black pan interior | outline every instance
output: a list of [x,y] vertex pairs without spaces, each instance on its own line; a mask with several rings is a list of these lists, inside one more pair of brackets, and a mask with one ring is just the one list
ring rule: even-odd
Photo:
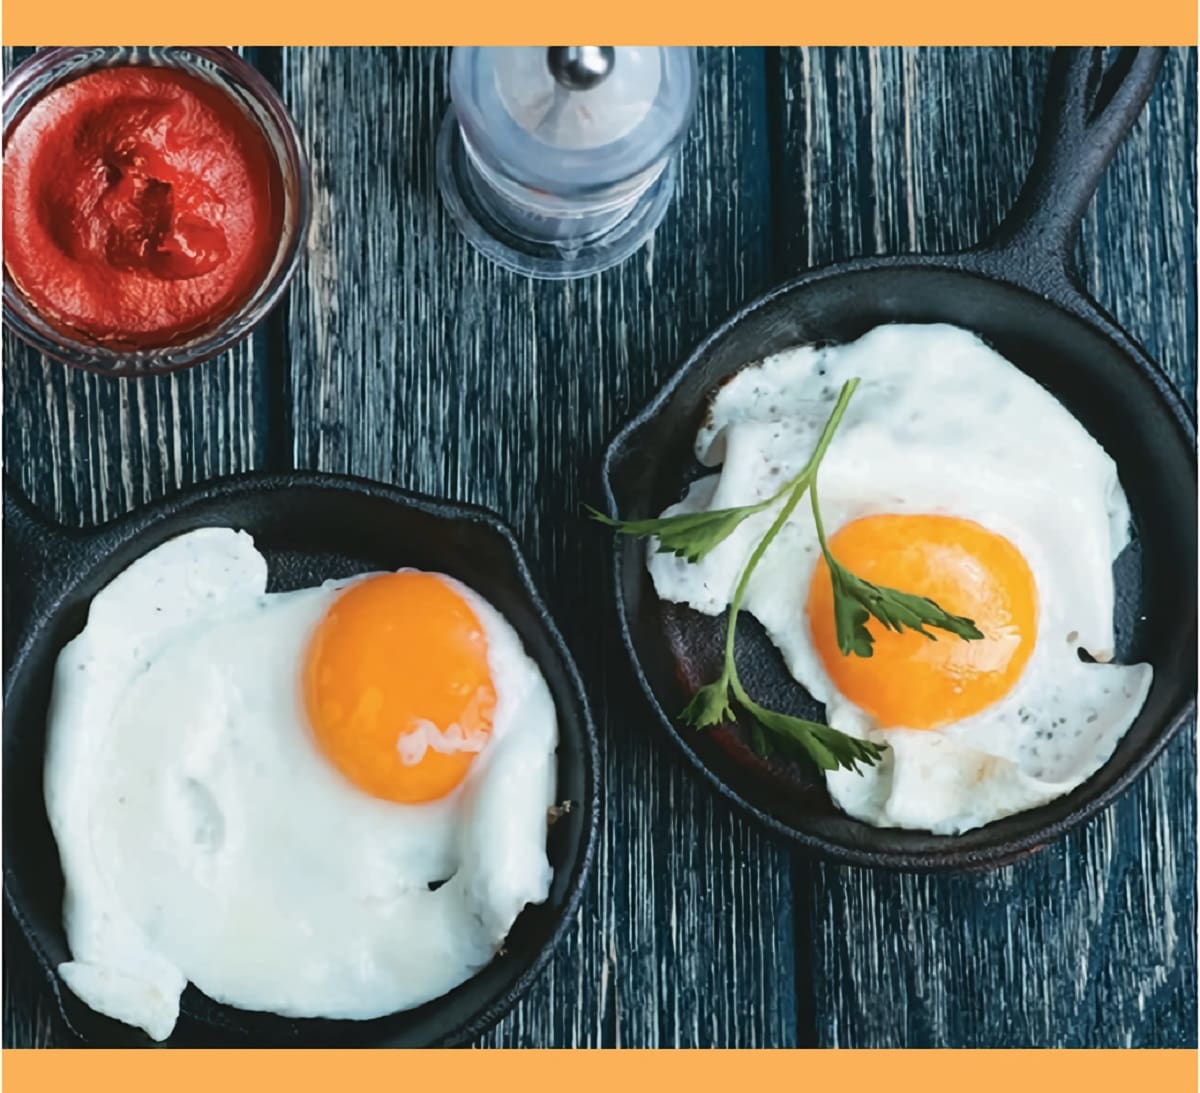
[[[216,483],[158,504],[92,534],[71,541],[42,530],[43,547],[55,570],[74,576],[45,588],[31,626],[19,643],[6,683],[4,719],[4,771],[5,887],[9,905],[54,984],[69,1024],[90,1043],[107,1046],[151,1044],[142,1033],[92,1012],[59,983],[52,968],[69,957],[61,922],[63,881],[40,790],[46,713],[55,656],[82,627],[92,596],[129,563],[168,538],[200,526],[226,526],[248,530],[270,563],[270,590],[289,590],[367,571],[412,566],[446,572],[475,588],[506,616],[541,669],[552,692],[559,716],[558,797],[572,806],[551,828],[548,849],[555,876],[547,902],[524,910],[507,939],[505,951],[482,972],[446,996],[413,1011],[364,1022],[289,1019],[217,1005],[189,985],[183,998],[181,1018],[168,1046],[232,1045],[279,1046],[417,1046],[460,1042],[481,1032],[515,1000],[540,968],[573,913],[591,857],[596,821],[596,741],[580,680],[557,631],[535,591],[511,534],[498,519],[480,510],[421,499],[390,488],[332,476],[298,475]],[[5,550],[22,550],[6,521]],[[6,563],[6,594],[12,572]]]
[[[1043,844],[1109,801],[1148,764],[1194,703],[1196,658],[1196,480],[1193,427],[1186,409],[1158,371],[1098,314],[1091,323],[1018,286],[956,266],[951,258],[855,264],[807,275],[775,291],[713,333],[651,405],[612,443],[604,469],[611,507],[624,518],[651,517],[679,498],[689,481],[704,471],[693,458],[692,443],[713,389],[743,366],[792,345],[847,342],[885,322],[948,322],[975,332],[1058,397],[1115,459],[1135,517],[1135,541],[1116,564],[1118,660],[1151,662],[1156,674],[1146,705],[1108,764],[1082,787],[1050,804],[955,837],[873,828],[836,812],[819,782],[793,764],[754,761],[739,729],[702,733],[673,722],[695,687],[719,674],[721,622],[658,600],[644,566],[644,543],[622,538],[617,545],[616,572],[619,613],[635,667],[664,724],[718,789],[770,826],[808,847],[848,861],[906,869],[959,868],[997,864]],[[783,710],[819,718],[821,709],[787,674],[781,659],[753,619],[739,625],[739,665],[752,690]]]

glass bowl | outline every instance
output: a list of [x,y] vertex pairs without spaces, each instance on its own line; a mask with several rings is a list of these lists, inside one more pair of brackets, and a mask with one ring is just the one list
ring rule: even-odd
[[128,346],[90,339],[85,335],[47,322],[17,287],[5,266],[3,284],[3,321],[8,328],[42,354],[74,366],[109,375],[150,375],[180,370],[207,360],[245,339],[279,301],[299,265],[311,216],[311,190],[308,164],[301,147],[296,127],[276,92],[261,74],[230,49],[201,47],[96,47],[41,50],[13,69],[3,88],[3,133],[6,146],[14,126],[30,106],[54,88],[96,69],[120,66],[156,66],[183,71],[217,87],[232,98],[259,126],[274,157],[282,185],[282,224],[274,258],[255,290],[231,313],[212,324],[157,346]]

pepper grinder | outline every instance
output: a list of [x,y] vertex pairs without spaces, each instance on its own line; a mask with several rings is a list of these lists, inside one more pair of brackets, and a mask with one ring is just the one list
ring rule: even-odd
[[676,155],[690,121],[696,97],[697,61],[692,48],[578,46],[574,47],[456,47],[451,54],[450,73],[451,102],[438,139],[437,174],[442,197],[458,228],[476,249],[505,268],[539,279],[565,279],[585,276],[617,264],[635,251],[660,223],[673,193]]

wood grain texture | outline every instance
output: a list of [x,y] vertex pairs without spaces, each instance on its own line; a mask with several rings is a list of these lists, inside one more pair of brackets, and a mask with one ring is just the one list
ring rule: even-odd
[[[455,235],[435,192],[432,155],[447,96],[444,50],[260,50],[258,60],[284,91],[312,159],[317,202],[307,264],[276,319],[237,352],[172,379],[115,382],[64,370],[5,339],[4,462],[37,502],[69,523],[91,523],[188,482],[244,467],[293,465],[347,471],[493,506],[513,522],[583,672],[603,735],[603,836],[591,884],[567,942],[526,999],[482,1043],[526,1046],[1195,1044],[1195,751],[1185,733],[1140,787],[1080,833],[1018,866],[985,876],[897,877],[797,860],[714,800],[657,734],[617,644],[607,590],[608,537],[577,514],[598,496],[597,463],[605,442],[706,331],[741,302],[794,269],[859,253],[959,246],[986,235],[1012,201],[1032,153],[1048,55],[1030,50],[706,50],[698,119],[685,147],[678,197],[651,244],[619,269],[572,284],[533,283],[486,264]],[[1195,386],[1195,51],[1175,51],[1139,127],[1108,174],[1085,226],[1081,252],[1089,286],[1188,391]],[[4,1044],[24,1046],[67,1042],[44,986],[6,922]]]
[[[1196,1044],[1194,733],[1185,731],[1140,786],[1082,831],[1015,866],[982,876],[902,877],[836,866],[796,863],[798,919],[809,908],[818,1041],[829,1046],[1175,1046]],[[781,261],[793,269],[860,253],[957,248],[984,238],[1009,208],[1032,158],[1049,53],[1024,50],[796,50],[780,55],[777,175],[788,196],[776,202]],[[1151,103],[1105,178],[1081,239],[1085,279],[1100,300],[1152,352],[1190,397],[1195,391],[1195,53],[1173,50]]]
[[713,802],[652,733],[613,633],[606,582],[608,538],[579,517],[582,504],[599,500],[596,466],[606,439],[707,328],[767,281],[768,164],[762,126],[765,86],[760,52],[706,51],[699,116],[684,151],[679,196],[651,245],[620,268],[579,282],[534,283],[487,264],[458,237],[441,207],[434,182],[433,145],[447,102],[445,55],[413,51],[286,51],[282,83],[313,160],[317,212],[308,265],[291,298],[295,459],[299,466],[346,470],[494,507],[515,524],[595,700],[603,747],[604,816],[599,858],[579,919],[546,977],[485,1042],[498,1045],[618,1045],[791,1044],[796,1038],[788,856]]

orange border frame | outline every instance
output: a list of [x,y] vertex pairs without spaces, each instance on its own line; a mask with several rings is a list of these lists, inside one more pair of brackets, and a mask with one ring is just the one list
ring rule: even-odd
[[[5,45],[203,42],[282,45],[449,44],[470,38],[472,44],[520,44],[552,38],[690,44],[756,45],[789,42],[817,45],[1046,45],[1092,43],[1196,45],[1198,8],[1192,0],[1156,0],[1135,5],[1125,0],[1008,0],[1000,5],[955,0],[861,0],[853,5],[761,0],[752,3],[610,0],[603,8],[604,25],[586,19],[596,9],[541,0],[507,4],[466,0],[447,6],[344,0],[334,6],[312,0],[206,0],[202,3],[123,0],[116,4],[84,0],[9,0],[3,5],[2,36]],[[572,1093],[611,1093],[614,1087],[686,1090],[818,1087],[924,1093],[1059,1093],[1063,1090],[1175,1093],[1198,1091],[1196,1051],[662,1051],[573,1052],[193,1051],[152,1052],[8,1050],[3,1053],[4,1093],[162,1093],[210,1093],[215,1089],[262,1089],[286,1081],[289,1093],[322,1093],[349,1085],[359,1093],[417,1087],[469,1086],[492,1093],[562,1088]]]

